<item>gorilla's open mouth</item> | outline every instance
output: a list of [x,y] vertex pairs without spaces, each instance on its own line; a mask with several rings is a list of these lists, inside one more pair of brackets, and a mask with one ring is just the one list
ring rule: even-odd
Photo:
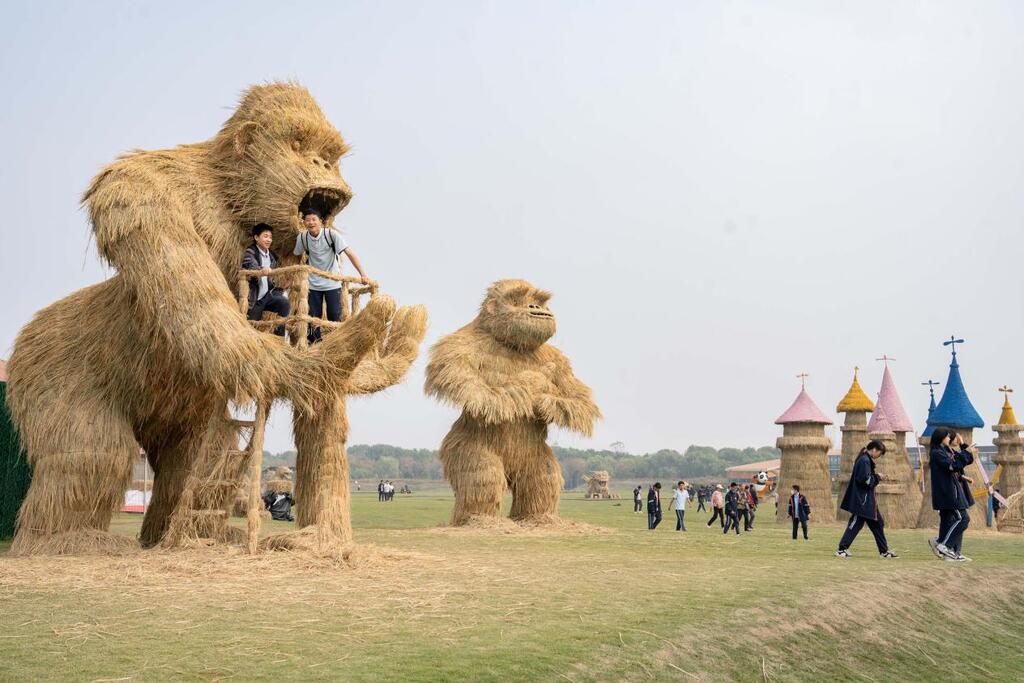
[[299,203],[299,209],[300,215],[308,210],[317,210],[325,221],[332,217],[342,208],[345,197],[343,193],[335,188],[325,187],[317,187],[309,191]]

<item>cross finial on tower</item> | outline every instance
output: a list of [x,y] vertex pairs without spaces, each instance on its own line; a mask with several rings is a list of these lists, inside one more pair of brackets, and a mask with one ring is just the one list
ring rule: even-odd
[[930,394],[932,399],[934,399],[934,387],[939,386],[941,383],[934,381],[930,379],[928,381],[920,383],[923,385],[929,387]]
[[854,379],[856,380],[858,376],[859,368],[859,366],[855,365],[854,369],[855,375]]
[[879,358],[876,358],[876,361],[883,361],[887,367],[889,361],[895,361],[896,359],[883,354],[883,356]]
[[809,374],[805,372],[797,375],[797,379],[798,378],[801,380],[802,388],[805,388],[805,381]]
[[1006,385],[1003,385],[1005,386],[999,388],[998,391],[1003,392],[1007,399],[1008,399],[1008,394],[1013,392],[1014,390]]
[[966,342],[963,338],[957,339],[955,335],[952,335],[949,341],[942,342],[944,346],[952,346],[952,354],[954,361],[956,358],[956,344],[961,344]]

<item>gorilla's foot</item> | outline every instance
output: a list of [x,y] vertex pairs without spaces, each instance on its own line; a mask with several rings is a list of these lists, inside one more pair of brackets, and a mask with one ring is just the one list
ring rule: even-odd
[[11,547],[10,555],[15,556],[44,555],[126,555],[140,552],[141,548],[137,540],[130,537],[111,533],[103,530],[86,528],[78,530],[49,534],[35,534],[23,531],[18,533]]
[[269,536],[259,543],[260,550],[304,552],[323,557],[339,558],[347,560],[351,554],[355,544],[349,539],[343,538],[329,530],[317,525],[309,525],[297,531],[280,533]]

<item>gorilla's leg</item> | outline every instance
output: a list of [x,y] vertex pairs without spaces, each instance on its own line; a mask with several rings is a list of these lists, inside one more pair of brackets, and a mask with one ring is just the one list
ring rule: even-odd
[[458,421],[442,444],[439,454],[443,467],[444,475],[454,489],[455,501],[451,523],[456,526],[465,524],[474,516],[499,517],[501,504],[506,486],[506,476],[500,457],[480,439],[468,438],[459,432]]
[[540,520],[552,519],[556,514],[561,490],[564,482],[558,462],[550,448],[542,440],[524,449],[522,444],[515,444],[516,452],[505,456],[505,466],[513,499],[510,514],[511,519],[516,520],[533,519]]
[[19,430],[33,469],[32,482],[18,517],[18,529],[11,551],[15,554],[51,553],[63,554],[101,550],[116,550],[136,545],[129,539],[106,534],[114,511],[121,506],[139,448],[126,419],[97,399],[98,394],[90,392],[63,393],[50,389],[36,404],[39,410],[19,420]]
[[310,414],[295,412],[293,429],[297,452],[295,497],[297,508],[297,523],[300,528],[314,526],[320,539],[330,544],[346,544],[352,541],[350,510],[349,469],[345,447],[349,429],[344,395],[335,394],[318,410]]

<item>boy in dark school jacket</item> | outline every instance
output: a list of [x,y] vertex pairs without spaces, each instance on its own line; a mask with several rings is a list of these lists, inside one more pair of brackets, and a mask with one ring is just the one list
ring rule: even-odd
[[788,505],[788,515],[792,520],[792,536],[793,540],[797,539],[798,526],[802,526],[803,536],[804,540],[808,540],[808,522],[810,511],[810,507],[806,497],[800,494],[800,485],[794,484],[792,488],[791,494]]
[[654,530],[662,520],[662,514],[660,494],[661,486],[660,482],[657,482],[649,489],[647,499],[648,525],[649,530]]
[[875,488],[882,479],[875,471],[875,460],[885,454],[887,448],[880,442],[872,439],[859,454],[854,464],[850,480],[840,508],[852,514],[835,554],[838,557],[846,558],[850,556],[848,549],[863,526],[867,524],[874,537],[880,556],[887,559],[899,557],[889,550],[884,532],[884,522],[878,510],[875,497]]
[[740,535],[739,524],[739,493],[736,482],[731,482],[729,488],[725,496],[725,512],[726,522],[723,528],[723,533],[727,533],[731,528],[735,529],[736,534]]

